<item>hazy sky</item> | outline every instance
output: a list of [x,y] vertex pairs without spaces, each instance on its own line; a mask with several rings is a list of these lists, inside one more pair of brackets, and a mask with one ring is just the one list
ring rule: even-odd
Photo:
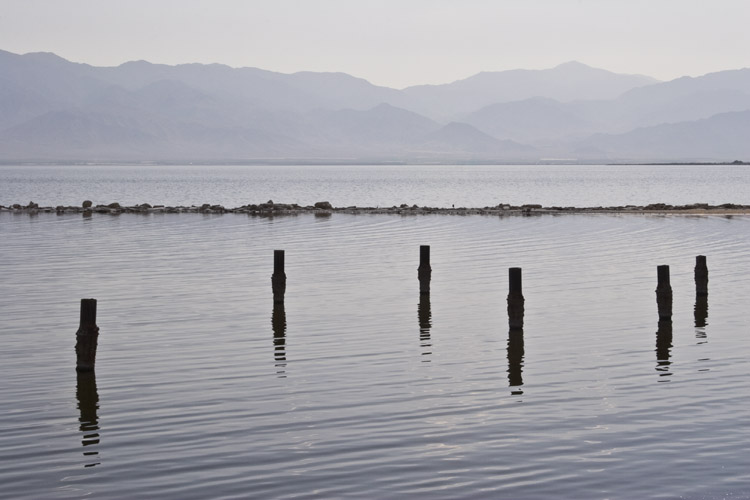
[[127,0],[0,0],[0,49],[18,53],[49,51],[76,62],[108,67],[139,58],[158,63],[217,62],[236,67],[249,66],[288,73],[299,71],[342,71],[378,84],[399,88],[420,83],[445,83],[470,76],[478,72],[521,68],[542,69],[572,60],[622,73],[639,73],[665,79],[750,66],[750,0]]

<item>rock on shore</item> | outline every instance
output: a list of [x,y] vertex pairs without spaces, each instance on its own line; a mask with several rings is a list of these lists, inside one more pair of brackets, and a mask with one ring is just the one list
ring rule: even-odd
[[643,206],[577,207],[544,207],[539,204],[526,204],[518,206],[501,203],[493,207],[471,208],[461,207],[455,208],[421,207],[404,203],[399,206],[387,207],[333,207],[329,201],[316,202],[313,206],[303,206],[292,204],[275,203],[271,200],[264,203],[243,205],[235,208],[227,208],[221,205],[206,203],[201,205],[177,206],[152,205],[148,203],[130,206],[124,206],[117,202],[94,205],[90,200],[86,200],[79,206],[69,206],[41,207],[32,201],[26,205],[18,204],[7,206],[0,205],[0,212],[28,213],[53,212],[60,214],[77,213],[121,214],[126,213],[144,214],[159,213],[193,213],[214,214],[235,213],[255,215],[292,215],[308,213],[326,214],[335,213],[362,214],[396,214],[501,215],[581,214],[614,213],[647,214],[659,213],[680,214],[725,214],[750,215],[750,205],[743,205],[728,203],[717,205],[702,203],[683,205],[674,205],[658,203]]

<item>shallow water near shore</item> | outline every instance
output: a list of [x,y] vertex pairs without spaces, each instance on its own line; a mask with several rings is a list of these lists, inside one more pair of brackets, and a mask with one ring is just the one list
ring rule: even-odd
[[[0,483],[7,498],[399,498],[750,498],[750,331],[750,280],[750,218],[707,216],[542,216],[526,218],[365,215],[262,217],[234,214],[65,215],[0,213],[1,248],[0,399]],[[98,298],[99,351],[95,376],[76,375],[74,349],[80,298]],[[505,302],[509,267],[523,267],[526,314],[523,336],[509,335]],[[654,291],[658,264],[670,264],[675,307],[672,328],[658,324]],[[286,304],[273,307],[270,282],[274,249],[286,249]],[[432,294],[420,299],[417,272],[420,245],[432,245]],[[707,255],[710,281],[707,302],[696,301],[692,270],[698,254]]]

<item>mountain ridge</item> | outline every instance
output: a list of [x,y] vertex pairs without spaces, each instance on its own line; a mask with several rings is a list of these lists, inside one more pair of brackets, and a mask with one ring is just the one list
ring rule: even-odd
[[[571,60],[549,69],[484,72],[447,84],[390,89],[341,72],[299,72],[286,74],[255,68],[233,68],[226,65],[190,63],[173,66],[133,60],[117,66],[101,67],[71,62],[49,52],[20,55],[0,50],[0,160],[88,160],[165,161],[181,159],[241,161],[256,158],[348,158],[354,161],[469,161],[534,162],[541,158],[578,156],[584,161],[609,160],[647,156],[651,159],[670,161],[685,158],[729,160],[731,155],[750,156],[750,149],[725,123],[744,129],[742,112],[750,109],[750,69],[745,68],[662,82],[640,75],[620,75]],[[733,121],[724,116],[711,123],[722,128],[726,138],[704,131],[714,144],[695,139],[696,131],[705,129],[706,123],[694,123],[734,111],[741,114]],[[652,144],[654,136],[670,143],[660,150]],[[685,156],[679,153],[680,138],[674,134],[683,135]],[[693,125],[665,128],[680,123]]]

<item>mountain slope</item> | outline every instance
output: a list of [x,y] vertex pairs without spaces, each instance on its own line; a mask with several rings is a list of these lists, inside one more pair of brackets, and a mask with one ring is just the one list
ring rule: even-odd
[[541,157],[642,158],[670,161],[676,158],[724,159],[744,156],[745,111],[750,109],[750,69],[735,70],[659,83],[642,76],[620,75],[572,62],[547,70],[484,73],[447,85],[413,87],[402,91],[378,86],[342,73],[277,73],[255,68],[234,68],[217,64],[156,65],[141,60],[109,68],[73,63],[49,53],[19,55],[0,51],[0,160],[106,160],[239,161],[245,159],[282,159],[286,161],[323,158],[370,161],[535,161]]
[[652,84],[658,82],[648,77],[636,75],[621,75],[587,66],[576,62],[570,62],[551,69],[541,70],[515,70],[496,72],[483,72],[466,79],[443,85],[425,85],[406,88],[404,92],[415,100],[416,111],[431,116],[447,116],[464,113],[470,113],[492,104],[523,100],[535,97],[544,97],[560,101],[569,101],[579,99],[612,99],[633,88]]
[[577,151],[609,158],[629,158],[641,160],[661,160],[666,158],[676,161],[692,161],[715,160],[729,161],[750,157],[750,111],[717,114],[710,118],[694,121],[640,128],[623,134],[612,135],[598,134],[576,144]]

